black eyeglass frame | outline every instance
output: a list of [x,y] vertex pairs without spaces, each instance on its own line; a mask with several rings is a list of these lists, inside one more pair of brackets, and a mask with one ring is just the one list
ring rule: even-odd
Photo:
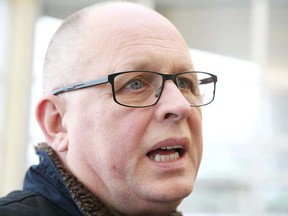
[[[168,80],[172,80],[176,85],[178,88],[177,80],[177,76],[182,75],[186,73],[191,73],[200,74],[198,73],[204,74],[212,76],[211,77],[200,80],[198,81],[200,81],[199,85],[203,84],[212,83],[213,81],[214,87],[213,92],[213,96],[210,102],[204,104],[198,105],[194,105],[190,104],[191,107],[199,107],[207,105],[213,102],[214,98],[215,98],[216,86],[218,79],[216,75],[207,72],[197,71],[187,71],[174,74],[165,74],[157,72],[141,70],[136,70],[138,71],[126,71],[109,74],[109,75],[88,81],[83,82],[71,85],[57,89],[53,91],[52,92],[53,95],[58,95],[63,93],[77,90],[95,86],[103,84],[110,83],[112,88],[112,93],[114,101],[118,104],[127,107],[139,108],[143,108],[153,106],[158,102],[161,96],[166,81]],[[160,89],[159,95],[157,96],[158,98],[153,104],[142,106],[137,106],[127,105],[119,102],[116,97],[115,95],[114,82],[115,77],[119,75],[127,73],[131,73],[132,72],[146,72],[160,75],[162,78],[162,85]]]

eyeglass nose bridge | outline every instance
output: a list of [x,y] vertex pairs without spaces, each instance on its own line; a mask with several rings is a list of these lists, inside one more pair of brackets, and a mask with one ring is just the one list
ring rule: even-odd
[[166,81],[168,80],[172,80],[177,87],[178,87],[177,81],[176,76],[177,78],[177,74],[162,74],[163,80],[163,88],[164,86]]

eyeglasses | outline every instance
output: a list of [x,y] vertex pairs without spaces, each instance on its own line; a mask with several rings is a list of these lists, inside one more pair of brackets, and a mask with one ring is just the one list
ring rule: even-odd
[[149,71],[126,71],[124,72],[114,73],[97,79],[68,86],[54,90],[52,95],[57,95],[63,93],[76,90],[95,86],[107,83],[110,83],[112,87],[113,98],[115,102],[123,106],[138,108],[147,107],[155,105],[159,100],[164,88],[165,81],[172,80],[176,85],[182,94],[190,104],[191,107],[200,107],[209,104],[214,100],[217,80],[217,76],[206,72],[193,71],[189,72],[183,72],[175,74],[165,74]]

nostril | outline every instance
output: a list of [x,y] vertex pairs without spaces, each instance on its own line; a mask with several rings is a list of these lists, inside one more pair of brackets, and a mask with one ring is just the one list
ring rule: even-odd
[[174,117],[174,118],[178,116],[177,115],[173,113],[166,113],[164,117],[166,119],[168,119]]

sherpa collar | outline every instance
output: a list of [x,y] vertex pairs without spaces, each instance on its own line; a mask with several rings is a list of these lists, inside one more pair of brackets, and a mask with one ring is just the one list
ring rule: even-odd
[[[37,152],[42,151],[46,152],[53,162],[62,177],[62,181],[66,187],[70,194],[73,200],[80,210],[85,216],[117,216],[114,214],[112,214],[108,207],[103,204],[98,198],[83,185],[79,182],[75,176],[74,176],[64,167],[59,158],[52,148],[45,143],[41,143],[35,147]],[[182,216],[181,212],[174,211],[167,216]],[[119,216],[121,215],[116,215]]]

